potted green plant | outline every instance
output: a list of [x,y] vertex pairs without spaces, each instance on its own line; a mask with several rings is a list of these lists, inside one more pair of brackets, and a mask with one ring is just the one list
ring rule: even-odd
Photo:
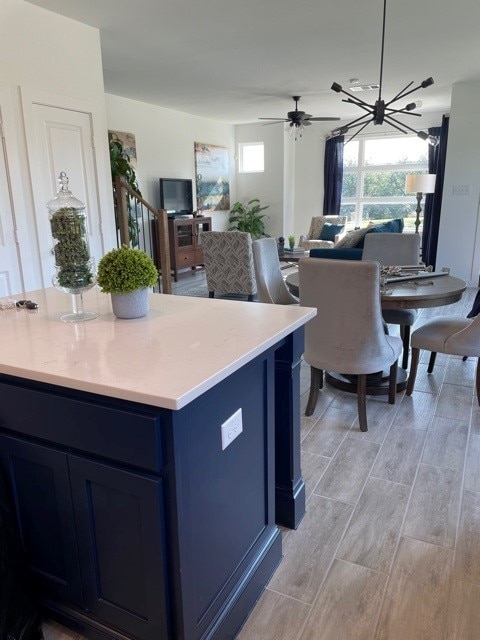
[[97,281],[103,292],[111,294],[113,312],[119,318],[131,319],[145,316],[148,311],[148,288],[154,286],[158,280],[158,272],[152,259],[144,251],[124,246],[117,249],[113,249],[100,260],[97,273]]
[[295,246],[296,239],[294,235],[290,235],[289,237],[288,235],[288,240],[290,250],[291,248],[292,250]]
[[229,230],[236,230],[250,233],[256,238],[268,236],[265,232],[264,218],[269,217],[260,213],[267,209],[270,205],[260,206],[260,199],[253,199],[246,204],[239,202],[234,203],[230,211],[229,221],[230,225]]

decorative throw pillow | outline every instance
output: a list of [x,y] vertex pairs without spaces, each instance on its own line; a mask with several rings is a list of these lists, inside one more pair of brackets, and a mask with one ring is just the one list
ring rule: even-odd
[[[384,223],[373,225],[368,228],[367,233],[402,233],[404,226],[404,218],[399,218],[397,219],[393,219]],[[360,244],[356,246],[363,248],[365,239],[365,237],[363,237]]]
[[373,225],[368,231],[368,233],[402,233],[404,226],[404,218],[397,218],[377,225]]
[[335,248],[349,248],[358,247],[359,243],[363,241],[365,235],[370,227],[364,227],[350,232],[345,236],[339,240],[339,241],[335,246]]
[[320,240],[333,241],[335,240],[335,236],[343,231],[345,225],[328,223],[326,221],[323,225],[319,238]]

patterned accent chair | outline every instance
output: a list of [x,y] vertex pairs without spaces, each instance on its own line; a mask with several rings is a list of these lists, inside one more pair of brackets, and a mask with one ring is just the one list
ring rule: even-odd
[[[304,236],[300,236],[299,242],[299,246],[303,247],[306,251],[317,248],[333,248],[340,239],[346,235],[346,228],[347,216],[331,215],[323,215],[321,216],[312,217],[310,228],[308,234]],[[333,224],[345,225],[343,231],[335,236],[335,240],[333,241],[319,239],[323,226],[325,222]]]
[[248,300],[252,301],[257,290],[254,269],[252,246],[252,239],[250,233],[235,231],[208,231],[200,234],[200,241],[202,245],[206,272],[207,286],[210,298],[214,298],[215,291],[232,294],[243,294],[248,296]]

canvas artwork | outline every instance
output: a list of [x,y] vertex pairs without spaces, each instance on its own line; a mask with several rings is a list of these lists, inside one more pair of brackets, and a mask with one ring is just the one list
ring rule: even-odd
[[118,139],[122,145],[123,150],[128,157],[133,168],[136,169],[137,163],[136,144],[135,135],[131,133],[110,130],[108,131],[109,139],[113,138]]
[[195,156],[196,178],[197,208],[199,213],[203,214],[214,211],[225,211],[230,209],[229,174],[229,165],[228,148],[204,143],[194,142]]

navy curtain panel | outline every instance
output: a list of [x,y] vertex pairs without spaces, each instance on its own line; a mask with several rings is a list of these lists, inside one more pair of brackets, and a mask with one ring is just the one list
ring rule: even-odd
[[442,119],[442,123],[441,127],[434,127],[428,129],[429,134],[434,136],[439,137],[439,143],[436,147],[428,146],[429,157],[428,168],[430,174],[436,174],[435,193],[426,195],[424,211],[422,242],[422,260],[427,265],[432,265],[435,269],[436,263],[437,249],[441,210],[448,136],[449,118],[444,115]]
[[325,144],[324,173],[324,194],[323,215],[338,215],[340,211],[341,197],[343,181],[343,158],[344,136],[337,136],[327,140]]

